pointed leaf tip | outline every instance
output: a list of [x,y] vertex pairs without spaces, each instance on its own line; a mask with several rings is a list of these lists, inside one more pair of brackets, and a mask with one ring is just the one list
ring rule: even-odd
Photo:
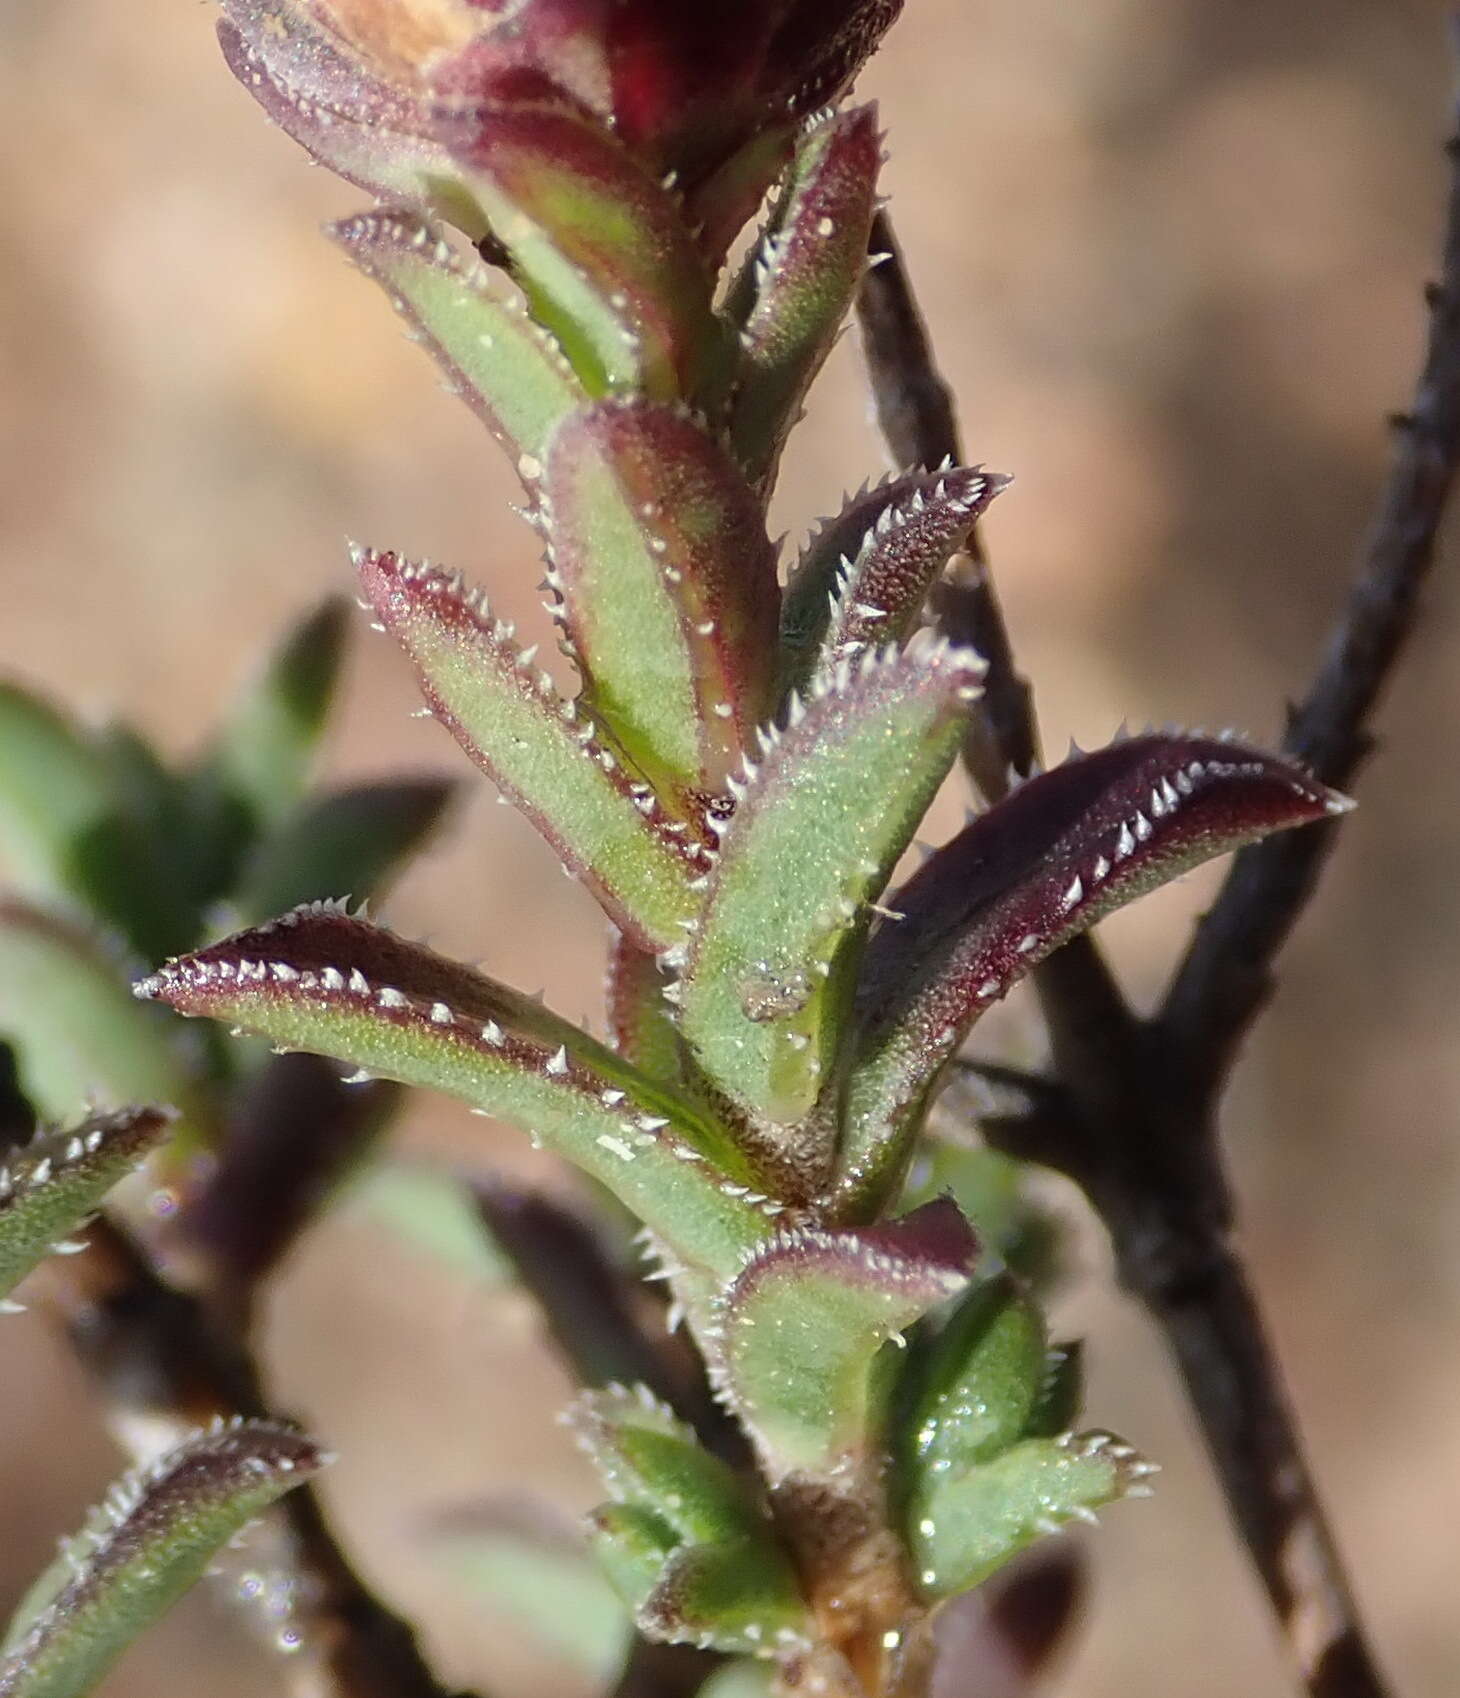
[[850,1207],[881,1195],[901,1170],[916,1105],[977,1016],[1054,949],[1114,909],[1205,861],[1272,832],[1321,820],[1347,808],[1346,801],[1282,758],[1229,739],[1161,733],[1123,740],[1030,779],[970,824],[888,900],[903,919],[879,928],[866,951],[856,997],[863,1033],[848,1090],[840,1190]]
[[480,593],[466,589],[458,575],[410,562],[391,552],[354,551],[364,595],[415,665],[425,699],[464,750],[544,835],[572,873],[582,877],[617,925],[643,946],[659,952],[679,942],[697,904],[688,884],[708,868],[708,853],[693,841],[673,834],[657,801],[606,745],[592,720],[555,691],[551,681],[515,643],[513,627],[494,617]]
[[722,1127],[540,1004],[458,963],[348,915],[342,903],[315,903],[169,964],[136,985],[137,995],[167,1002],[183,1013],[220,1019],[292,1048],[328,1054],[384,1077],[447,1092],[526,1131],[606,1184],[689,1268],[725,1275],[773,1229],[769,1202],[750,1188],[751,1174]]
[[219,1423],[119,1482],[69,1550],[75,1575],[0,1665],[0,1698],[82,1698],[133,1638],[163,1614],[206,1570],[217,1551],[263,1509],[318,1471],[329,1459],[310,1438],[286,1424],[261,1421]]
[[131,1172],[162,1139],[175,1116],[163,1108],[131,1108],[114,1113],[95,1115],[70,1130],[41,1132],[30,1143],[0,1160],[0,1300],[62,1240],[81,1227],[114,1184]]

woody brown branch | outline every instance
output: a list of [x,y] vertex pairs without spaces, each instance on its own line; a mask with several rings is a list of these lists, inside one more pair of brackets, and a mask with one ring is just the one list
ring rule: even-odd
[[[1270,993],[1273,959],[1311,896],[1336,839],[1336,823],[1283,834],[1239,855],[1152,1021],[1137,1020],[1094,942],[1080,938],[1046,962],[1035,978],[1051,1036],[1054,1093],[1042,1095],[1037,1148],[1026,1147],[1011,1123],[1003,1147],[1062,1169],[1084,1187],[1110,1232],[1123,1280],[1158,1322],[1177,1360],[1231,1510],[1308,1692],[1315,1698],[1382,1698],[1387,1689],[1371,1652],[1311,1475],[1249,1280],[1231,1240],[1231,1207],[1217,1140],[1219,1098],[1240,1042]],[[1397,421],[1393,461],[1357,579],[1315,681],[1291,720],[1285,747],[1330,785],[1347,786],[1371,745],[1367,724],[1411,632],[1460,454],[1460,171],[1453,170],[1440,281],[1429,290],[1430,335],[1412,409]],[[891,255],[870,273],[859,304],[879,417],[898,461],[937,460],[958,450],[952,412],[886,218],[872,239],[874,250]],[[945,589],[935,610],[950,635],[988,647],[990,704],[983,747],[967,752],[972,775],[989,797],[994,769],[1024,771],[1035,747],[1031,697],[1018,678],[986,561],[974,552],[968,572]]]

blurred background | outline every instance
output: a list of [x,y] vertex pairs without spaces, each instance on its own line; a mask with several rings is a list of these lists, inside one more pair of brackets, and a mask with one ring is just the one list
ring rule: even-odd
[[[912,0],[863,89],[882,101],[895,217],[976,457],[1017,478],[988,519],[987,541],[1051,752],[1104,740],[1121,720],[1236,726],[1270,740],[1310,671],[1347,580],[1386,460],[1384,416],[1407,400],[1443,198],[1449,67],[1440,0],[1083,0]],[[0,0],[0,666],[97,716],[122,709],[172,750],[188,748],[273,634],[346,576],[347,535],[459,565],[520,621],[540,624],[534,540],[508,509],[516,481],[368,285],[316,233],[358,200],[267,126],[216,57],[210,7],[162,0]],[[1459,850],[1460,580],[1442,567],[1331,875],[1283,962],[1281,995],[1241,1064],[1226,1116],[1246,1243],[1318,1469],[1383,1658],[1405,1698],[1441,1698],[1460,1687],[1453,1591],[1460,1506],[1460,1067]],[[443,1504],[531,1476],[571,1509],[591,1501],[586,1469],[550,1418],[566,1391],[519,1299],[386,1247],[346,1208],[305,1243],[272,1290],[266,1353],[279,1400],[314,1422],[344,1454],[326,1488],[367,1572],[422,1623],[447,1678],[512,1698],[583,1691],[581,1676],[531,1660],[423,1554],[423,1518]],[[1275,1698],[1288,1690],[1260,1596],[1236,1552],[1169,1369],[1141,1316],[1112,1289],[1105,1248],[1074,1195],[1054,1195],[1072,1235],[1059,1327],[1089,1337],[1091,1420],[1125,1433],[1167,1467],[1154,1502],[1114,1509],[1090,1540],[1096,1579],[1089,1616],[1056,1682],[1064,1698]],[[390,920],[597,1021],[603,926],[527,829],[476,784],[437,849],[393,893]],[[0,1615],[117,1468],[78,1370],[38,1322],[7,1321],[0,1380]],[[436,727],[414,721],[406,665],[361,622],[346,710],[329,756],[334,776],[466,767]],[[778,496],[780,526],[796,536],[882,463],[849,337],[817,390]],[[134,1651],[105,1689],[108,1698],[264,1695],[269,1670],[215,1602],[196,1597]],[[1151,898],[1105,929],[1133,995],[1153,1000],[1212,878]],[[446,1103],[420,1100],[399,1129],[401,1142],[527,1170],[528,1154]],[[984,1030],[983,1049],[1037,1060],[1038,1024],[1017,1001]]]

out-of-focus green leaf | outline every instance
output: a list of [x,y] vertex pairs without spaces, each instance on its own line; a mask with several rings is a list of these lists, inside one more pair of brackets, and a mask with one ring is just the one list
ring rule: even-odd
[[309,798],[258,845],[242,871],[233,904],[246,920],[258,920],[343,890],[359,900],[373,897],[425,843],[439,825],[454,790],[448,782],[425,778],[371,782]]
[[81,1118],[94,1101],[113,1106],[142,1102],[168,1104],[180,1111],[179,1134],[186,1138],[211,1137],[214,1117],[195,1069],[188,1062],[179,1028],[138,1005],[129,992],[124,963],[72,924],[17,902],[0,902],[0,1034],[18,1053],[21,1087],[44,1117],[62,1124]]
[[247,827],[253,832],[278,824],[293,811],[303,794],[309,768],[334,697],[348,624],[348,610],[343,598],[331,597],[302,621],[283,640],[229,714],[203,761],[197,781],[204,796],[211,787],[241,806]]
[[304,1483],[327,1459],[311,1441],[292,1428],[265,1422],[232,1423],[194,1436],[150,1466],[121,1480],[70,1547],[74,1577],[30,1625],[0,1666],[0,1698],[83,1698],[127,1644],[163,1614],[204,1573],[217,1552],[253,1518],[293,1487]]
[[119,933],[131,946],[147,954],[183,947],[191,939],[197,916],[186,891],[171,878],[148,822],[133,810],[138,799],[132,762],[116,759],[104,739],[84,730],[52,705],[14,685],[0,684],[0,870],[26,892],[48,901],[62,901]]
[[514,1276],[510,1260],[499,1250],[485,1230],[468,1186],[448,1173],[421,1163],[388,1158],[367,1165],[350,1184],[343,1203],[365,1215],[374,1227],[383,1228],[410,1248],[418,1250],[472,1281],[491,1286],[510,1285]]

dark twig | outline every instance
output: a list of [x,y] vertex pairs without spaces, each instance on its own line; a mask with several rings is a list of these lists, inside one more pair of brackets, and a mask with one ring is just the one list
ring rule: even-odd
[[[920,465],[931,469],[946,460],[959,461],[960,447],[951,391],[936,366],[927,330],[905,269],[890,219],[879,211],[870,234],[869,252],[877,258],[865,277],[858,301],[858,314],[879,425],[898,468]],[[1037,737],[1029,685],[1016,671],[1003,615],[989,577],[978,534],[973,532],[964,551],[935,590],[935,610],[942,628],[955,640],[973,647],[988,663],[981,713],[964,755],[977,785],[991,801],[1007,790],[1009,769],[1027,776],[1037,759]]]
[[[1358,576],[1309,694],[1291,717],[1285,747],[1327,784],[1346,788],[1373,745],[1366,725],[1413,629],[1421,591],[1435,559],[1437,533],[1449,499],[1460,453],[1460,179],[1460,138],[1448,144],[1453,170],[1440,282],[1426,291],[1430,312],[1428,344],[1411,411],[1396,420],[1392,464]],[[1185,1052],[1188,1067],[1214,1089],[1271,989],[1271,963],[1311,895],[1338,833],[1326,825],[1272,839],[1239,855],[1214,906],[1204,919],[1173,982],[1163,1013],[1163,1027]]]
[[[265,1416],[268,1412],[252,1360],[195,1298],[164,1284],[140,1251],[103,1217],[88,1228],[88,1250],[81,1256],[51,1259],[37,1276],[38,1295],[60,1311],[81,1358],[104,1395],[110,1425],[122,1446],[138,1460],[138,1436],[155,1446],[222,1415]],[[296,1611],[288,1625],[301,1630],[301,1649],[287,1664],[291,1690],[312,1694],[324,1689],[335,1698],[449,1698],[421,1657],[411,1628],[384,1605],[358,1578],[326,1525],[317,1497],[308,1485],[291,1492],[267,1519],[267,1562],[286,1568]]]
[[[1221,1089],[1238,1044],[1269,993],[1272,961],[1311,894],[1335,838],[1333,825],[1283,835],[1239,856],[1153,1022],[1133,1016],[1098,950],[1080,941],[1045,962],[1038,979],[1054,1055],[1055,1094],[1041,1094],[1034,1146],[1016,1119],[1005,1147],[1063,1170],[1084,1187],[1109,1229],[1123,1279],[1159,1322],[1177,1358],[1231,1509],[1312,1698],[1382,1698],[1387,1689],[1367,1645],[1245,1272],[1230,1240],[1231,1210],[1215,1132]],[[1412,411],[1400,420],[1394,461],[1360,574],[1318,678],[1290,724],[1287,747],[1329,784],[1346,785],[1370,748],[1368,720],[1410,632],[1460,454],[1460,176],[1452,184],[1441,282],[1430,291],[1431,335]],[[879,414],[899,460],[954,442],[950,410],[886,222],[875,246],[892,256],[870,274],[861,307]],[[986,569],[980,560],[968,585],[955,585],[937,609],[947,629],[986,649],[993,701],[1018,702],[1011,656]],[[987,792],[989,763],[969,751],[974,775]],[[995,744],[1011,734],[991,702]],[[1001,745],[1019,771],[1017,737]]]

